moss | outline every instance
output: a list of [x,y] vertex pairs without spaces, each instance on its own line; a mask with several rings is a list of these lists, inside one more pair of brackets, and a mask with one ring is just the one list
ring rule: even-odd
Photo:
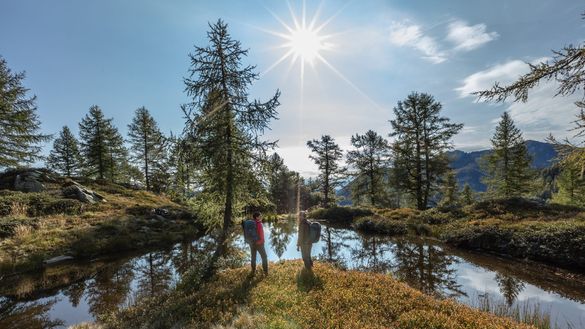
[[436,300],[386,275],[351,271],[343,271],[322,263],[316,263],[313,273],[301,271],[302,263],[298,261],[290,261],[271,265],[269,277],[259,276],[253,277],[247,276],[247,267],[222,271],[198,289],[190,290],[177,290],[167,295],[145,300],[136,305],[112,314],[103,319],[107,328],[133,328],[139,325],[150,327],[208,328],[221,326],[244,328],[253,321],[255,328],[476,328],[532,328],[522,324],[473,309],[450,300]]

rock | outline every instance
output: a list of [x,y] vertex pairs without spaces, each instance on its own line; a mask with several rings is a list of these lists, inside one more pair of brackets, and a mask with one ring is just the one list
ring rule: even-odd
[[99,194],[75,182],[71,181],[69,186],[67,186],[62,189],[62,193],[64,197],[78,200],[85,203],[89,203],[106,202],[105,198]]
[[43,264],[46,265],[53,265],[57,263],[63,262],[65,261],[74,259],[72,256],[68,256],[63,255],[55,257],[43,261]]
[[45,190],[45,183],[55,183],[57,180],[55,175],[50,170],[33,168],[19,168],[17,169],[9,169],[2,173],[0,173],[0,189],[5,189],[26,192],[41,192]]

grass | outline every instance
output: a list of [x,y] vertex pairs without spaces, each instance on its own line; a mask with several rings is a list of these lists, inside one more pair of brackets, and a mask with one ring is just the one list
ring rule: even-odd
[[[26,193],[4,190],[0,191],[0,269],[4,274],[37,269],[42,266],[42,260],[61,255],[70,255],[80,259],[92,258],[97,256],[155,246],[165,246],[181,240],[191,238],[202,231],[193,214],[185,208],[162,196],[143,191],[135,190],[114,184],[99,184],[90,181],[84,182],[87,187],[104,196],[108,202],[93,204],[84,204],[77,200],[65,199],[60,195],[60,184],[48,184],[47,192],[35,193]],[[152,211],[155,207],[169,210],[168,219],[153,220]]]
[[269,276],[248,277],[248,267],[220,271],[209,281],[194,289],[178,289],[166,295],[145,300],[136,305],[113,314],[102,319],[107,328],[167,327],[198,328],[421,328],[534,328],[506,318],[479,311],[451,300],[436,300],[392,278],[388,275],[339,270],[328,264],[316,263],[314,273],[303,271],[301,261],[287,261],[271,265]]

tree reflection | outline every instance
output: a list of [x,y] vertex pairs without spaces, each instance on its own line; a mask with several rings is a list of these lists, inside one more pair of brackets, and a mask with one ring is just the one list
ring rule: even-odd
[[55,299],[45,302],[19,302],[6,298],[1,297],[0,300],[0,328],[24,329],[35,328],[39,328],[43,329],[48,328],[54,328],[65,325],[62,320],[51,320],[49,314],[50,310],[57,300]]
[[294,233],[296,225],[296,222],[292,220],[285,221],[280,221],[273,223],[270,227],[270,243],[273,250],[279,259],[280,259],[286,250],[286,248],[290,242],[291,236]]
[[72,284],[64,289],[63,292],[64,295],[67,296],[72,306],[77,307],[85,291],[86,287],[86,281],[84,280],[85,281],[80,281]]
[[395,266],[394,273],[398,279],[406,282],[411,286],[429,295],[437,297],[448,297],[467,296],[461,289],[461,285],[456,282],[456,270],[451,267],[451,265],[458,262],[455,257],[447,254],[442,248],[430,244],[426,245],[421,241],[409,242],[402,240],[397,240],[394,246],[395,260]]
[[149,296],[153,296],[167,289],[171,283],[172,275],[171,267],[169,265],[170,256],[168,252],[151,252],[146,256],[144,258],[140,259],[136,268],[136,272],[138,275],[138,285],[136,293],[137,297]]
[[116,263],[106,266],[96,273],[94,280],[89,281],[87,292],[88,298],[89,310],[94,317],[115,310],[125,302],[131,287],[130,284],[134,276],[133,267],[133,262],[124,262],[123,264]]
[[321,239],[324,243],[321,253],[317,257],[319,260],[333,263],[342,268],[347,268],[346,260],[342,257],[341,252],[344,249],[349,249],[351,242],[354,238],[352,236],[352,232],[346,229],[335,229],[329,226],[323,226],[324,228],[321,235]]
[[391,260],[384,257],[385,255],[391,248],[388,243],[388,238],[379,236],[367,236],[359,235],[360,244],[356,244],[351,250],[351,253],[356,269],[364,271],[371,271],[383,273],[387,273],[391,270],[392,264]]
[[515,277],[500,273],[496,273],[495,279],[497,282],[501,293],[504,297],[508,306],[512,306],[512,305],[518,296],[521,291],[525,288],[525,283],[519,279]]

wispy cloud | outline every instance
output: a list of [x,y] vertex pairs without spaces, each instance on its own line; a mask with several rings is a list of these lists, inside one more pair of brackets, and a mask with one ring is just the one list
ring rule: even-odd
[[496,40],[500,35],[496,32],[487,32],[487,25],[482,23],[474,25],[470,25],[462,20],[455,20],[448,25],[447,30],[447,35],[445,39],[449,44],[442,45],[437,39],[425,34],[423,26],[407,21],[397,22],[393,22],[390,27],[390,32],[389,39],[392,44],[401,47],[410,47],[417,50],[422,53],[422,57],[436,64],[444,62],[454,53],[474,50],[491,41]]
[[473,25],[469,25],[464,21],[458,20],[449,24],[448,29],[448,33],[446,39],[454,45],[453,51],[470,51],[480,47],[487,43],[497,39],[500,35],[496,32],[487,32],[487,27],[484,23]]
[[[529,70],[529,66],[525,61],[519,60],[512,60],[504,63],[497,64],[485,70],[479,71],[466,77],[463,81],[461,86],[455,88],[461,98],[470,97],[474,97],[472,93],[490,88],[497,82],[501,84],[505,84],[515,81],[520,76],[528,72]],[[543,57],[532,61],[532,63],[539,63],[548,59],[549,58]]]
[[[553,81],[541,83],[531,90],[527,102],[508,102],[506,109],[516,123],[523,130],[525,138],[542,140],[551,133],[559,137],[571,137],[570,129],[575,118],[576,108],[574,104],[580,98],[575,95],[564,97],[555,97],[558,82]],[[491,88],[495,82],[506,84],[516,80],[521,75],[529,72],[529,65],[521,60],[513,60],[495,65],[485,70],[477,72],[465,78],[461,86],[455,89],[461,98],[474,96],[470,93]],[[548,58],[544,57],[532,61],[533,64],[548,60]],[[499,123],[499,117],[492,119],[491,124]]]
[[435,39],[424,34],[420,25],[414,24],[407,22],[392,22],[390,29],[390,42],[395,45],[402,47],[403,46],[409,46],[421,52],[424,58],[436,64],[444,62],[447,58],[446,54],[438,48],[439,46]]

